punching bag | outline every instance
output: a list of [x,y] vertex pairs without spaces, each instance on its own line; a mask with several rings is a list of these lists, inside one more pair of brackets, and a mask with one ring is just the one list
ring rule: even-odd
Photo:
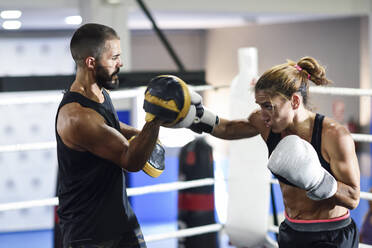
[[[266,243],[268,226],[270,195],[270,180],[271,176],[267,167],[268,158],[266,145],[261,137],[258,135],[251,138],[231,141],[229,155],[228,194],[229,198],[228,203],[226,229],[231,245],[238,247],[259,247]],[[259,107],[255,102],[254,91],[254,80],[258,74],[258,69],[257,48],[249,47],[251,48],[240,48],[238,52],[239,73],[234,79],[231,84],[230,91],[230,119],[236,119],[246,118]]]
[[[206,186],[181,190],[178,192],[178,217],[179,229],[182,229],[201,226],[215,223],[214,190],[214,185]],[[179,156],[179,181],[187,181],[214,177],[213,162],[212,147],[202,138],[198,138],[182,147]],[[218,247],[218,233],[210,233],[178,239],[178,248],[213,248]]]

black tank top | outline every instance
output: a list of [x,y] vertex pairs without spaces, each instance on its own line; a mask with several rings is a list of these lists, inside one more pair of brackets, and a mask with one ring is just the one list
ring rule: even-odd
[[[121,236],[126,232],[138,227],[138,222],[129,204],[126,192],[125,179],[124,171],[117,165],[109,161],[99,157],[89,152],[83,152],[74,150],[66,146],[62,141],[56,130],[58,166],[58,191],[59,203],[58,212],[63,238],[64,247],[75,244],[83,244],[91,242],[102,241],[117,238]],[[56,120],[61,107],[69,103],[76,102],[84,107],[91,108],[104,117],[106,124],[120,131],[120,126],[117,115],[107,91],[103,90],[104,100],[102,104],[93,101],[76,92],[66,92],[58,108]]]
[[[317,153],[321,164],[323,168],[327,170],[332,176],[333,174],[331,170],[330,165],[326,160],[325,160],[321,154],[321,144],[322,126],[324,118],[324,116],[319,114],[316,114],[314,124],[311,142],[312,146],[313,146]],[[266,142],[269,152],[269,157],[273,151],[282,138],[281,137],[281,133],[273,133],[271,130],[268,138]],[[284,178],[280,176],[273,173],[275,177],[277,177],[279,181],[286,184],[294,186],[294,185]]]

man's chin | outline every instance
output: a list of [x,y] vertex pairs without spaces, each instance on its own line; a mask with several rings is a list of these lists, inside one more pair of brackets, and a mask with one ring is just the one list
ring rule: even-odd
[[110,90],[117,89],[119,86],[119,80],[118,79],[111,81],[107,81],[100,85],[104,88],[108,90]]

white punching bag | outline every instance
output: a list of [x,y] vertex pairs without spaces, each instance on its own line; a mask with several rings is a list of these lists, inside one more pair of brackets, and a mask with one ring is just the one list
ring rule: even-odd
[[[268,227],[269,206],[270,198],[270,174],[267,168],[268,154],[266,145],[259,134],[258,136],[246,139],[237,140],[230,143],[229,158],[228,195],[228,203],[226,229],[231,245],[239,247],[255,247],[260,246],[265,243]],[[257,110],[258,106],[255,102],[253,80],[257,79],[258,70],[257,59],[257,48],[240,48],[238,51],[239,73],[234,79],[231,84],[230,93],[230,119],[240,119],[247,118],[253,110]]]

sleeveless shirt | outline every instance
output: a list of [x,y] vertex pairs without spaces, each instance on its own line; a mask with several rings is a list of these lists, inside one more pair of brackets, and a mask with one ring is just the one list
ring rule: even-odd
[[[125,173],[119,166],[108,160],[99,157],[87,151],[82,152],[70,148],[65,145],[58,134],[56,129],[57,150],[58,164],[58,185],[57,192],[59,200],[58,214],[60,219],[60,225],[62,232],[64,247],[71,245],[75,245],[108,240],[120,237],[126,232],[138,227],[138,223],[130,205],[126,194]],[[103,89],[104,103],[98,103],[91,100],[76,92],[66,92],[58,108],[56,119],[56,124],[60,108],[67,104],[75,102],[84,107],[93,109],[105,119],[106,124],[120,132],[120,126],[118,117],[107,92]]]

